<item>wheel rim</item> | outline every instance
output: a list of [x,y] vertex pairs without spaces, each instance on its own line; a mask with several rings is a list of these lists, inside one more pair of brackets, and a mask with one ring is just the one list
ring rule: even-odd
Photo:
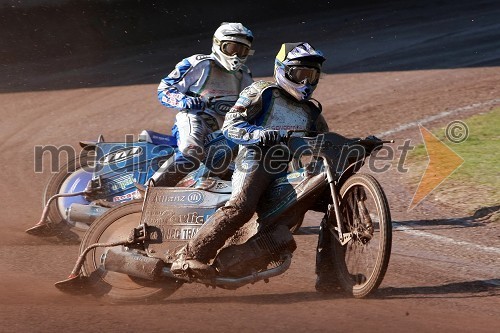
[[[133,278],[121,273],[113,272],[104,270],[101,264],[103,255],[108,248],[97,248],[90,252],[87,258],[87,262],[90,263],[93,274],[98,276],[103,282],[109,285],[114,289],[112,293],[116,293],[120,294],[124,292],[129,293],[139,292],[145,288],[149,288],[157,286],[157,282],[144,280],[143,279]],[[97,237],[92,240],[92,242],[103,243],[115,241],[127,238],[133,228],[137,226],[140,220],[141,214],[140,212],[129,214],[116,220],[109,226]]]

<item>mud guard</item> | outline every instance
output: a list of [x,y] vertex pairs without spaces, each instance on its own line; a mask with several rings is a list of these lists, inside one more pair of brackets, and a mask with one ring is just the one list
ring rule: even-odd
[[97,146],[97,142],[95,141],[80,141],[79,143],[80,147],[85,149],[86,148],[92,148]]

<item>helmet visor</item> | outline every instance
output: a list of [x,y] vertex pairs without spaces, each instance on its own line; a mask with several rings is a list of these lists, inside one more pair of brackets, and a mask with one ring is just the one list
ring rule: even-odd
[[225,54],[229,56],[237,55],[239,58],[243,58],[249,55],[250,51],[250,47],[241,43],[230,41],[226,41],[221,43],[221,51]]
[[306,80],[311,84],[317,84],[319,80],[320,76],[320,70],[317,68],[306,67],[300,66],[286,66],[286,73],[291,81],[298,83],[302,83]]

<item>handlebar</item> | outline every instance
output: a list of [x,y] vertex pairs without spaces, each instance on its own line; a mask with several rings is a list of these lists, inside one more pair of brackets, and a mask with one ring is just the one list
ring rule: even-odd
[[[337,134],[334,132],[323,132],[304,130],[286,130],[282,136],[282,141],[283,143],[287,143],[294,133],[304,133],[315,134],[312,136],[306,136],[309,137],[316,137],[319,135],[329,133],[333,133]],[[384,144],[389,143],[393,143],[396,141],[392,140],[382,140],[373,135],[370,135],[363,139],[359,138],[357,138],[351,139],[357,143],[366,144],[380,143]]]
[[240,95],[219,95],[217,96],[213,96],[206,99],[204,98],[207,108],[209,108],[218,102],[231,102],[235,103],[239,96]]
[[227,95],[223,96],[213,96],[207,99],[206,100],[205,105],[206,109],[208,109],[212,110],[221,115],[225,116],[226,113],[233,107],[237,100],[239,95]]
[[[287,130],[281,138],[281,142],[287,145],[291,150],[304,149],[305,147],[309,147],[315,151],[319,151],[332,149],[334,147],[354,146],[359,145],[363,146],[368,154],[381,148],[385,144],[390,143],[394,143],[394,140],[382,140],[372,135],[368,136],[365,138],[348,138],[334,132],[327,132],[323,133],[300,130]],[[308,135],[300,136],[293,136],[294,133],[305,133]]]

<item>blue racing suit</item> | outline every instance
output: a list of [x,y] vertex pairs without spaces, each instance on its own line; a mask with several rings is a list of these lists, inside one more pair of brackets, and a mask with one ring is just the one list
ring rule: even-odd
[[[173,71],[161,81],[158,87],[158,98],[162,105],[179,110],[172,132],[176,136],[179,152],[175,157],[174,166],[185,165],[181,173],[184,174],[198,167],[199,163],[205,156],[204,146],[207,135],[221,128],[226,113],[234,104],[242,90],[254,82],[249,70],[244,64],[239,70],[232,72],[228,71],[219,64],[212,54],[208,55],[202,55],[198,54],[184,59],[176,65]],[[174,186],[179,177],[173,177],[172,172],[168,171],[171,175],[167,177],[160,175],[165,174],[165,164],[153,178],[162,186]],[[171,160],[167,163],[172,165]]]

